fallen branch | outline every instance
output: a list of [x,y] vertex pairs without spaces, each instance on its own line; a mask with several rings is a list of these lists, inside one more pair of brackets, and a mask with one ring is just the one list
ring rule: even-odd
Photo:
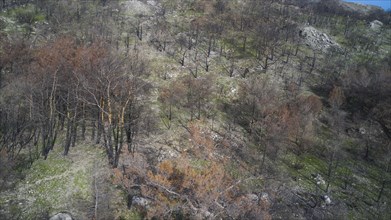
[[198,211],[199,209],[200,208],[196,208],[188,197],[189,196],[185,196],[180,194],[176,192],[171,190],[164,186],[153,182],[148,182],[145,184],[153,187],[162,189],[168,193],[169,193],[181,198],[181,197],[183,198],[184,196],[184,201],[185,199],[188,204],[189,204],[190,208],[194,211]]
[[176,196],[180,197],[181,195],[178,193],[173,191],[162,185],[152,182],[148,182],[145,184],[153,187],[162,189],[167,192]]

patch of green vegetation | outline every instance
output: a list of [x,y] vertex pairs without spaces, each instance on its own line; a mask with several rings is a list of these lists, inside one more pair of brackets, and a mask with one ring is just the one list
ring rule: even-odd
[[149,61],[149,68],[151,72],[151,77],[150,75],[152,81],[156,82],[164,84],[164,83],[168,83],[168,80],[159,80],[162,79],[168,79],[172,76],[175,71],[174,67],[178,64],[177,63],[173,58],[170,57],[156,56]]
[[194,168],[201,170],[208,167],[210,165],[210,161],[202,159],[193,159],[195,160],[191,160],[190,163]]
[[310,154],[306,154],[298,156],[291,153],[287,153],[283,159],[285,167],[289,174],[297,180],[299,185],[305,189],[310,191],[315,188],[315,182],[312,176],[319,174],[325,178],[325,174],[327,170],[327,163],[322,159]]
[[3,15],[0,15],[1,27],[1,31],[5,33],[16,32],[21,32],[22,29],[20,25],[17,25],[15,21],[8,17]]
[[303,172],[307,173],[308,174],[320,173],[325,174],[327,170],[327,164],[325,161],[314,155],[303,155],[300,159],[301,163],[303,163]]
[[19,216],[21,215],[21,211],[22,211],[18,204],[13,203],[13,205],[12,203],[9,207],[9,211],[11,216]]
[[7,16],[12,18],[20,24],[33,24],[36,22],[41,22],[45,20],[45,15],[39,12],[33,5],[29,4],[23,6],[8,10],[6,13]]
[[354,139],[350,138],[345,138],[342,143],[342,147],[346,149],[344,150],[351,151],[352,151],[356,149],[357,143],[355,143]]
[[54,158],[49,157],[46,161],[41,159],[34,162],[31,168],[29,179],[33,181],[39,180],[43,177],[47,176],[51,176],[60,174],[67,170],[69,167],[71,163],[70,161],[65,159],[66,158],[59,158],[55,160],[54,159]]
[[240,186],[244,191],[260,192],[264,189],[265,183],[265,181],[261,178],[258,178],[254,179],[250,179],[243,182]]
[[234,181],[238,183],[238,187],[242,190],[248,192],[260,192],[264,189],[265,183],[265,181],[262,176],[258,177],[254,177],[252,172],[250,170],[252,169],[243,169],[242,165],[240,164],[236,161],[231,161],[231,162],[227,164],[224,168],[229,177],[237,181]]
[[[332,170],[330,179],[327,178],[328,164],[327,160],[313,155],[305,154],[299,156],[289,153],[282,158],[283,164],[280,170],[286,170],[292,178],[296,180],[296,184],[304,190],[309,192],[326,193],[334,200],[339,201],[344,201],[349,208],[350,219],[372,218],[378,215],[380,204],[385,204],[390,202],[390,197],[391,193],[389,188],[385,187],[383,191],[380,203],[377,201],[381,188],[381,181],[384,179],[391,179],[390,173],[386,174],[379,166],[372,162],[358,161],[351,158],[346,158],[333,162]],[[326,183],[317,186],[314,175],[320,174]],[[326,192],[326,185],[329,184],[329,190]],[[373,207],[372,209],[368,209],[368,206]],[[323,191],[318,191],[319,188]]]
[[225,167],[225,168],[227,172],[232,178],[236,179],[240,179],[243,175],[243,174],[238,168],[235,163],[234,163],[227,164],[229,165]]
[[78,145],[77,148],[72,148],[73,154],[65,157],[62,154],[62,148],[57,146],[50,153],[46,160],[40,159],[36,160],[32,165],[30,169],[26,170],[26,178],[20,181],[14,191],[5,195],[0,201],[1,206],[6,208],[8,213],[12,213],[14,209],[20,211],[22,219],[36,219],[46,213],[50,214],[55,212],[67,210],[77,215],[85,212],[79,206],[79,202],[84,207],[88,207],[88,203],[93,201],[91,184],[92,182],[92,167],[95,162],[91,161],[95,158],[103,158],[105,154],[93,147],[89,146]]
[[34,33],[34,27],[33,29],[34,24],[43,22],[46,20],[46,16],[41,12],[35,8],[32,4],[28,4],[23,6],[17,7],[0,13],[0,32],[7,34],[21,34],[29,36],[29,35]]
[[294,154],[290,153],[291,154],[287,154],[284,158],[287,165],[296,172],[302,175],[309,176],[312,174],[320,173],[322,175],[326,173],[327,169],[327,163],[322,159],[314,155],[310,154],[305,154],[298,156]]
[[75,193],[80,197],[87,200],[88,199],[89,199],[91,194],[90,189],[91,178],[88,178],[87,173],[84,172],[86,171],[78,171],[74,176],[73,183],[75,187],[76,191]]
[[133,209],[129,210],[126,210],[122,212],[121,213],[118,219],[121,220],[140,220],[144,219],[141,214],[137,211]]
[[115,219],[124,220],[139,220],[144,219],[142,214],[138,210],[133,207],[130,209],[127,208],[127,197],[128,193],[123,189],[121,185],[118,185],[112,189],[115,190],[118,197],[115,206],[118,207],[115,212]]

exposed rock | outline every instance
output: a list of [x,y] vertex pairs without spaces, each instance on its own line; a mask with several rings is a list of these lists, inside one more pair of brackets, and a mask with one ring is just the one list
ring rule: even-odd
[[371,30],[375,31],[376,32],[380,32],[381,29],[383,25],[383,23],[377,20],[373,20],[375,21],[370,22],[369,26]]
[[167,159],[175,158],[179,156],[179,153],[175,151],[169,147],[165,146],[161,146],[158,151],[157,154],[158,152],[157,156],[158,162],[161,162]]
[[366,134],[366,129],[364,127],[360,127],[359,130],[360,134],[362,135]]
[[51,217],[49,220],[73,220],[73,218],[71,214],[66,212],[62,212],[58,213]]
[[323,202],[324,200],[325,205],[330,205],[332,202],[329,196],[328,195],[324,195],[323,197],[322,195]]
[[[141,195],[141,190],[140,186],[133,186],[135,187],[131,187],[128,189],[127,202],[127,208],[130,209],[132,207],[133,203],[133,199],[137,197],[140,197]],[[136,184],[140,183],[140,178],[136,178],[135,181]]]
[[318,175],[314,178],[315,180],[317,185],[325,185],[326,184],[323,178],[320,174],[316,174]]
[[[212,137],[213,141],[218,142],[222,141],[224,139],[220,134],[216,133],[212,133],[211,135],[211,139]],[[236,92],[236,88],[233,88],[232,87],[231,92],[235,93]]]
[[311,26],[307,26],[300,30],[300,35],[304,40],[307,45],[316,50],[320,50],[324,52],[333,47],[336,48],[340,48],[340,45],[337,43],[331,38],[326,34],[322,32]]
[[247,194],[247,198],[251,201],[255,203],[258,203],[259,199],[259,197],[255,194]]
[[202,208],[197,210],[196,219],[211,219],[212,215],[212,213],[210,213],[206,208]]
[[142,197],[136,196],[134,196],[132,199],[132,203],[131,203],[133,207],[144,208],[148,208],[150,203],[151,202],[147,199]]
[[271,204],[271,201],[268,193],[264,192],[263,192],[260,197],[259,201],[257,201],[261,204],[259,205],[267,206]]

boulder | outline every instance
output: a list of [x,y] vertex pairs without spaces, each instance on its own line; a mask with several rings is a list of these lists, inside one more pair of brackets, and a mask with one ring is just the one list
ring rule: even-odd
[[369,26],[372,31],[376,32],[380,32],[383,25],[383,23],[377,20],[373,20],[375,21],[370,22]]
[[58,213],[51,217],[49,220],[74,220],[71,214],[66,212],[61,212],[59,213]]
[[327,205],[331,204],[331,200],[329,196],[327,195],[325,195],[322,197],[324,201],[326,204]]
[[143,208],[148,208],[150,203],[151,202],[147,199],[142,197],[136,196],[135,195],[132,199],[131,205],[134,207]]
[[247,194],[247,197],[251,202],[258,203],[259,199],[259,198],[256,194],[250,193],[251,194]]
[[260,197],[260,200],[259,201],[261,205],[265,206],[265,205],[267,206],[271,204],[271,200],[268,193],[264,192],[263,192]]

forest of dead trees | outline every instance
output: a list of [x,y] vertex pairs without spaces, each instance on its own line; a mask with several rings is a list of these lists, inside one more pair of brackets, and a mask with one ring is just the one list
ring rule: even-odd
[[[337,176],[336,172],[343,169],[353,173],[355,168],[343,163],[348,158],[356,163],[369,163],[379,170],[380,175],[375,178],[376,185],[369,203],[375,208],[360,209],[362,216],[377,216],[386,219],[390,211],[381,214],[388,206],[390,192],[391,152],[391,90],[390,23],[390,12],[379,11],[367,14],[344,10],[335,0],[319,1],[228,1],[218,0],[210,1],[162,0],[157,2],[152,13],[130,15],[119,1],[49,1],[12,1],[2,0],[0,4],[3,15],[13,17],[15,24],[0,19],[0,165],[9,168],[7,172],[1,172],[0,178],[7,179],[16,166],[21,154],[28,154],[28,164],[40,158],[46,159],[54,147],[61,147],[65,157],[81,141],[88,141],[104,148],[108,162],[114,170],[114,181],[123,186],[128,194],[136,185],[144,197],[157,199],[155,208],[143,214],[147,218],[160,215],[185,217],[197,213],[205,217],[242,219],[282,217],[278,210],[287,210],[291,201],[299,201],[306,211],[306,217],[320,213],[326,218],[354,208],[336,204],[334,210],[325,209],[321,204],[320,194],[330,194],[332,185],[337,185],[359,201],[359,190],[352,185],[352,179]],[[270,197],[261,197],[255,203],[247,195],[254,190],[240,185],[255,180],[283,182],[285,177],[278,176],[278,161],[286,162],[286,155],[294,154],[293,169],[302,170],[308,153],[324,160],[326,185],[322,188],[315,185],[315,192],[282,196],[289,188],[281,184],[267,189]],[[135,156],[134,142],[140,137],[176,128],[182,128],[189,138],[190,152],[181,154],[178,158],[159,162],[151,169],[141,165],[149,162]],[[308,47],[300,35],[303,25],[313,26],[339,37],[341,46],[324,52]],[[182,70],[178,77],[168,76],[170,69],[160,63],[157,71],[153,55],[145,50],[147,46]],[[240,179],[226,169],[233,164],[229,158],[240,161],[252,175]],[[380,20],[384,25],[381,34],[365,34],[366,22]],[[190,162],[195,158],[208,161],[201,171]],[[121,166],[121,157],[135,161],[132,167]],[[256,152],[243,160],[247,146],[252,146]],[[223,82],[231,79],[236,86],[236,93]],[[242,154],[237,154],[236,145],[241,145]],[[357,148],[345,147],[352,141]],[[235,141],[238,134],[244,142]],[[218,140],[211,138],[215,133],[219,135]],[[182,211],[178,211],[179,204],[183,205]],[[275,202],[281,197],[284,202]],[[13,30],[10,25],[19,26]]]

